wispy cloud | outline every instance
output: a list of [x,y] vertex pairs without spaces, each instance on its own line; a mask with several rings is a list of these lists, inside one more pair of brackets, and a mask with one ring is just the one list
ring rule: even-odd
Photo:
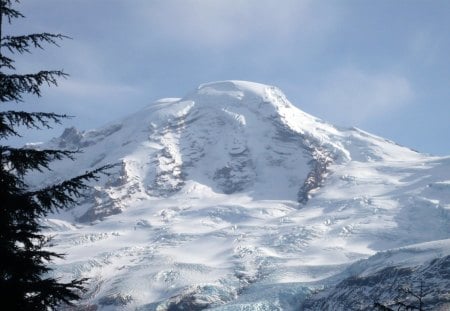
[[329,10],[323,5],[319,5],[316,1],[306,0],[286,0],[281,3],[275,0],[224,1],[218,0],[201,1],[197,0],[184,0],[182,1],[153,1],[142,4],[139,14],[144,16],[153,32],[157,32],[166,37],[182,43],[197,44],[201,46],[221,48],[243,42],[249,39],[262,38],[269,40],[292,40],[292,35],[302,33],[309,36],[318,35],[319,32],[328,31],[332,22],[335,11]]
[[53,92],[58,93],[62,93],[62,95],[77,96],[81,97],[88,96],[101,97],[110,98],[108,97],[126,96],[132,93],[136,93],[140,91],[137,88],[130,86],[120,84],[107,84],[100,82],[91,82],[83,80],[77,80],[72,79],[68,80],[65,80],[60,83],[58,88]]
[[94,80],[95,81],[70,79],[60,82],[57,88],[47,89],[45,95],[47,108],[56,111],[61,111],[61,99],[65,104],[63,110],[67,114],[82,118],[85,121],[94,121],[99,122],[97,126],[111,119],[111,116],[126,115],[137,110],[147,103],[143,100],[144,95],[142,90],[136,87],[123,84],[116,84],[109,82]]
[[414,92],[408,80],[404,77],[395,74],[379,73],[374,74],[365,72],[354,68],[344,68],[329,74],[320,86],[314,99],[314,103],[318,109],[330,116],[333,116],[335,122],[346,125],[357,125],[371,118],[379,117],[385,114],[396,110],[408,104],[414,97]]
[[409,42],[409,51],[415,61],[421,64],[432,65],[437,61],[441,59],[443,55],[440,55],[441,51],[445,49],[441,46],[441,42],[445,42],[442,37],[446,34],[436,34],[430,31],[425,29],[421,29],[420,31],[415,32]]

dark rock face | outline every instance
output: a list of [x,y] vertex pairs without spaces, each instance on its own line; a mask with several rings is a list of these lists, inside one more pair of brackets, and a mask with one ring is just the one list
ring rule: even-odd
[[255,174],[252,161],[245,153],[238,156],[233,157],[227,166],[221,168],[217,170],[214,174],[213,179],[218,185],[221,190],[226,194],[231,194],[236,192],[243,191],[247,187],[252,184],[255,178]]
[[57,138],[53,139],[53,141],[59,148],[68,149],[76,149],[85,148],[89,146],[94,145],[105,138],[118,131],[122,128],[123,124],[114,124],[100,130],[90,131],[87,132],[78,130],[74,127],[66,128],[61,136]]
[[58,145],[58,147],[63,148],[77,148],[80,144],[81,141],[83,137],[81,132],[76,129],[75,127],[70,127],[72,128],[66,128],[63,133],[59,138]]
[[121,213],[122,209],[120,205],[120,201],[115,200],[109,197],[107,193],[100,191],[94,190],[92,195],[89,195],[87,200],[82,204],[87,204],[92,206],[81,216],[76,220],[83,223],[90,222],[97,220],[101,220],[108,216]]
[[149,193],[154,196],[159,196],[166,197],[179,191],[184,185],[184,176],[181,168],[181,164],[176,161],[175,157],[168,148],[164,148],[159,151],[155,158],[153,160],[154,165],[156,169],[154,178],[151,185],[149,185],[148,190]]
[[353,276],[346,279],[335,286],[327,289],[312,296],[304,303],[303,310],[374,310],[374,303],[379,303],[392,309],[397,310],[399,302],[419,308],[419,297],[421,297],[423,305],[423,310],[450,310],[450,256],[440,258],[436,258],[426,264],[414,267],[400,267],[390,266],[369,275],[363,276]]
[[[117,169],[111,171],[104,184],[104,188],[93,188],[87,193],[84,201],[80,202],[83,205],[87,205],[88,209],[80,216],[76,218],[77,221],[85,223],[101,220],[108,216],[121,213],[122,209],[121,199],[127,198],[132,193],[134,189],[132,184],[127,184],[129,180],[126,169],[126,163],[122,161],[123,162],[117,163]],[[109,194],[107,190],[112,188],[119,189],[123,187],[128,187],[128,192],[123,196],[118,198],[114,198]]]
[[311,170],[308,174],[305,180],[298,193],[298,202],[302,204],[306,204],[311,197],[311,191],[320,187],[324,180],[327,173],[328,166],[332,163],[331,157],[324,152],[315,151],[317,152],[313,152],[313,158],[310,162]]

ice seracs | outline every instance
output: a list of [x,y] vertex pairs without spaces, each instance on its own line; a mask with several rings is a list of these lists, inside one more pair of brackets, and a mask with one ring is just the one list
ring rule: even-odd
[[[336,286],[348,276],[347,268],[359,261],[377,269],[357,269],[361,276],[367,276],[397,263],[387,261],[385,266],[375,259],[389,249],[409,249],[415,245],[441,240],[440,251],[427,258],[406,250],[414,258],[402,267],[420,265],[424,272],[433,258],[444,264],[449,253],[450,223],[450,158],[426,156],[358,129],[335,127],[300,110],[276,87],[244,81],[223,81],[204,84],[184,97],[159,100],[136,113],[98,129],[84,132],[72,128],[48,144],[84,150],[75,162],[60,162],[41,182],[49,182],[71,176],[106,163],[118,163],[117,172],[96,185],[89,198],[80,206],[61,214],[51,216],[47,221],[55,236],[54,249],[68,254],[66,259],[56,263],[58,273],[63,276],[89,277],[91,281],[83,305],[97,305],[100,310],[124,309],[129,310],[170,310],[215,308],[219,310],[298,310],[301,306],[320,306],[327,292],[332,298],[340,295],[342,287],[323,292],[322,296],[306,298],[317,288]],[[349,286],[346,303],[358,297]],[[442,291],[435,291],[437,306],[445,298]],[[436,277],[433,284],[437,287],[447,284]]]

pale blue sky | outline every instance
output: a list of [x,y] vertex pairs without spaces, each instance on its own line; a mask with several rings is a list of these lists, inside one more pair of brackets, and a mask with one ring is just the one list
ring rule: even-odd
[[450,155],[450,0],[344,0],[340,1],[296,0],[36,0],[23,0],[19,8],[28,18],[14,23],[9,31],[24,33],[48,31],[65,33],[74,39],[61,42],[61,48],[53,48],[20,57],[19,67],[27,71],[45,68],[63,69],[71,75],[70,79],[61,82],[59,87],[46,90],[43,99],[32,99],[16,108],[61,112],[77,116],[55,131],[27,136],[28,140],[42,140],[47,135],[58,135],[64,127],[75,125],[81,129],[94,128],[133,112],[161,97],[181,97],[202,83],[229,79],[248,80],[278,86],[296,106],[307,112],[337,125],[358,127],[423,152],[439,155]]

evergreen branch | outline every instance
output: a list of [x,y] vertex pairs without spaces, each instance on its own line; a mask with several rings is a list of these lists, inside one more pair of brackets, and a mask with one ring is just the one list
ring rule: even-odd
[[55,305],[59,304],[63,302],[70,306],[74,306],[73,300],[76,300],[80,298],[79,292],[85,292],[84,285],[88,279],[86,278],[81,279],[72,281],[68,283],[59,283],[57,279],[48,278],[48,279],[41,280],[33,285],[36,295],[29,298],[32,305]]
[[1,39],[1,43],[0,47],[4,47],[8,49],[12,54],[16,51],[20,53],[24,53],[25,52],[30,53],[29,47],[43,49],[42,43],[47,43],[59,46],[56,40],[69,39],[71,38],[62,34],[40,33],[36,33],[34,34],[25,35],[17,36],[7,36]]
[[[0,272],[0,287],[2,294],[2,305],[11,310],[51,310],[63,302],[71,305],[73,301],[79,299],[86,279],[75,280],[68,283],[63,283],[58,279],[47,276],[52,268],[46,265],[54,258],[60,258],[64,256],[45,249],[48,238],[40,232],[44,228],[38,220],[52,211],[64,208],[76,203],[76,199],[86,194],[87,182],[99,179],[98,174],[109,174],[105,171],[116,165],[108,165],[55,185],[36,191],[30,191],[24,177],[30,171],[49,169],[50,162],[64,158],[71,158],[76,151],[22,149],[0,146]],[[12,8],[20,0],[0,0],[0,70],[4,69],[14,71],[14,60],[1,54],[3,47],[12,53],[30,52],[31,48],[43,48],[44,44],[54,44],[67,37],[60,34],[36,33],[25,35],[3,37],[2,30],[3,16],[10,24],[12,19],[24,17],[20,12]],[[42,71],[32,74],[7,74],[0,71],[0,102],[16,101],[21,103],[24,94],[41,95],[41,88],[45,83],[49,86],[57,85],[57,78],[68,76],[62,71]],[[0,113],[0,138],[19,135],[15,127],[20,126],[37,129],[50,127],[50,122],[58,123],[68,116],[51,113],[33,113],[6,111]]]
[[18,74],[6,75],[0,72],[0,102],[14,101],[18,102],[22,101],[22,93],[27,93],[36,95],[40,97],[42,93],[40,89],[43,84],[47,84],[48,86],[57,85],[57,77],[61,77],[65,78],[69,75],[59,70],[54,70],[50,71],[39,71],[39,73],[19,75]]
[[69,116],[60,114],[40,112],[9,111],[0,112],[0,139],[10,136],[21,136],[15,129],[16,126],[25,126],[28,128],[40,129],[45,128],[51,128],[50,122],[61,124],[61,119],[70,118]]
[[85,190],[91,187],[85,183],[92,181],[99,181],[99,173],[108,176],[111,174],[106,171],[116,166],[119,164],[114,164],[110,165],[106,165],[73,178],[37,191],[29,192],[27,196],[33,197],[40,205],[48,208],[49,209],[63,209],[76,203],[78,198],[85,197],[84,189]]
[[[35,242],[44,239],[44,238],[41,234],[37,233],[40,226],[34,221],[28,221],[28,223],[24,223],[23,221],[20,223],[15,223],[10,229],[10,234],[9,238],[13,237],[17,241],[22,243],[25,247],[30,249],[37,248]],[[14,221],[17,222],[17,218],[21,216],[19,214]],[[38,243],[39,246],[42,243]]]
[[2,68],[6,68],[11,70],[15,70],[15,67],[13,66],[14,60],[3,55],[0,55],[0,69]]
[[6,203],[3,201],[3,196],[7,195],[8,196],[9,196],[20,193],[21,191],[27,187],[26,183],[18,176],[15,175],[10,172],[9,171],[8,167],[3,165],[0,165],[0,185],[1,183],[2,187],[0,190],[0,199],[3,205],[4,204]]
[[[1,14],[7,17],[9,23],[11,23],[11,20],[15,18],[21,18],[26,17],[18,11],[14,9],[10,8],[12,4],[10,0],[1,0],[0,5],[1,3]],[[17,0],[14,2],[19,3],[19,1]]]
[[23,176],[30,170],[35,170],[42,172],[44,168],[50,170],[49,163],[55,160],[61,160],[64,158],[68,158],[72,160],[75,153],[79,153],[79,151],[57,150],[46,149],[42,150],[20,148],[16,148],[5,146],[0,146],[0,160],[3,168],[8,168],[8,170],[16,172],[18,176]]

